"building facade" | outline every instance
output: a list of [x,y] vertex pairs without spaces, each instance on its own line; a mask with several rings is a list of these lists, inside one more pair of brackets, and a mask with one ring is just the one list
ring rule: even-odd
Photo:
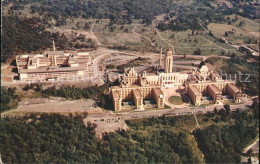
[[[150,73],[143,72],[140,76],[132,67],[127,74],[123,76],[120,82],[120,86],[112,86],[110,89],[110,97],[112,100],[115,111],[120,111],[128,109],[133,109],[142,110],[145,108],[164,108],[164,93],[161,91],[166,87],[177,87],[184,86],[183,93],[188,95],[192,103],[196,105],[207,102],[219,103],[223,101],[222,95],[229,96],[231,97],[232,101],[238,101],[241,96],[241,90],[235,86],[235,81],[229,80],[224,80],[217,74],[209,70],[205,62],[201,62],[197,69],[192,71],[191,73],[187,73],[173,72],[172,70],[173,56],[174,50],[168,49],[165,56],[164,72]],[[161,55],[160,58],[161,61]]]
[[46,51],[42,54],[17,55],[16,62],[19,76],[19,80],[29,82],[47,81],[74,80],[79,80],[83,78],[85,73],[88,69],[89,65],[91,65],[91,57],[88,52],[65,51]]

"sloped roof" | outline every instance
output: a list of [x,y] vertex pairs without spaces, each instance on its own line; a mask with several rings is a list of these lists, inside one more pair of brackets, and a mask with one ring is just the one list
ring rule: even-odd
[[136,98],[138,98],[142,97],[141,92],[140,94],[140,90],[136,89],[134,90],[133,91],[133,92]]
[[240,91],[238,87],[233,84],[228,84],[229,87],[236,92],[239,92]]
[[189,87],[194,94],[200,94],[199,90],[194,86],[189,85]]
[[211,84],[211,85],[208,86],[213,92],[217,94],[217,93],[221,93],[221,92],[216,86]]

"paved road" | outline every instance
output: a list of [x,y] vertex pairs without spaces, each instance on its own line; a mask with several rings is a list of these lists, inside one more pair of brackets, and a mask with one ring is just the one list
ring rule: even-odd
[[254,153],[259,153],[259,137],[256,141],[244,149],[243,153],[245,154],[240,157],[242,157],[241,162],[243,163],[247,163],[248,159],[249,158],[246,154],[249,149],[253,149],[254,151]]
[[198,128],[200,128],[200,125],[199,124],[195,113],[193,113],[195,118],[196,123]]
[[198,65],[202,62],[199,60],[176,60],[178,61],[174,60],[173,59],[173,64],[181,65],[184,64],[188,64],[193,65],[191,64]]
[[[99,66],[100,60],[104,58],[112,53],[123,53],[129,55],[138,56],[136,57],[142,56],[142,55],[135,52],[131,52],[114,50],[109,49],[100,47],[98,50],[94,51],[91,52],[92,55],[94,53],[96,57],[93,61],[93,72],[94,76],[90,77],[93,82],[98,81],[99,83],[103,83],[104,79],[104,71],[99,71]],[[192,58],[201,60],[201,59],[205,60],[212,57],[217,57],[225,59],[231,59],[228,57],[215,55],[209,56],[204,56],[190,55],[186,55],[187,58]],[[20,84],[26,84],[29,82],[17,81],[8,82],[4,81],[1,81],[2,86],[3,85]],[[193,67],[189,66],[179,66],[175,65],[175,67],[190,69],[194,69]],[[157,53],[153,53],[148,55],[150,56],[149,57],[153,56],[157,56],[161,55]],[[175,57],[179,57],[183,55],[181,55],[172,55]],[[53,81],[55,82],[50,82],[53,83],[61,83],[58,81]],[[51,83],[49,82],[42,82],[45,83]],[[87,80],[88,77],[84,78]],[[4,67],[2,68],[1,66],[1,69],[4,69]]]
[[246,153],[249,149],[253,149],[254,151],[254,153],[259,153],[259,137],[257,140],[246,148],[245,148],[243,152]]
[[[215,104],[213,105],[208,107],[202,108],[203,107],[197,108],[193,108],[193,109],[188,107],[184,108],[165,109],[161,110],[152,110],[136,111],[117,113],[107,112],[103,114],[94,115],[90,115],[87,117],[87,121],[94,122],[115,122],[113,121],[132,119],[142,118],[159,117],[163,115],[170,116],[185,115],[197,113],[196,114],[202,113],[213,112],[215,108],[220,109],[224,107],[223,105],[219,105]],[[233,105],[230,106],[231,110],[235,110],[238,108],[244,109],[242,108],[248,107],[252,105],[253,101],[244,97],[243,96],[242,100],[244,103],[243,104]]]

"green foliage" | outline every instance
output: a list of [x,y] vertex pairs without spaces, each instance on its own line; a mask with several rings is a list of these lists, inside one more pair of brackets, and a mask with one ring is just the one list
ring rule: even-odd
[[60,115],[51,115],[43,114],[39,120],[33,115],[29,118],[14,119],[8,118],[2,120],[1,131],[0,135],[1,139],[0,144],[0,150],[4,163],[51,163],[49,162],[58,163],[62,163],[67,162],[72,163],[77,162],[81,163],[86,162],[97,162],[101,154],[95,149],[98,147],[97,142],[98,142],[93,133],[92,128],[86,128],[81,120],[81,119],[72,117],[68,118]]
[[169,97],[168,101],[173,104],[178,105],[180,105],[184,103],[184,100],[183,102],[182,97],[178,96],[172,96],[170,97]]
[[84,98],[88,99],[91,98],[95,98],[102,94],[103,94],[104,90],[106,89],[105,86],[100,86],[102,87],[94,86],[88,87],[81,89],[83,88],[78,88],[74,86],[62,86],[58,89],[57,90],[55,86],[51,87],[50,87],[42,91],[42,93],[48,96],[54,96],[63,97],[69,99],[77,99]]
[[110,133],[105,135],[102,140],[96,139],[93,130],[96,126],[89,123],[87,129],[84,124],[81,116],[73,117],[66,117],[55,114],[48,115],[43,113],[39,118],[34,115],[19,119],[6,118],[2,120],[2,127],[0,135],[0,154],[1,152],[3,162],[8,163],[149,163],[159,162],[168,163],[203,163],[202,155],[198,148],[196,148],[196,143],[193,137],[192,137],[186,132],[175,133],[166,129],[162,129],[158,131],[154,131],[147,133],[136,131],[121,131],[117,133]]
[[23,91],[28,91],[30,89],[30,85],[28,84],[27,84],[23,87]]
[[36,88],[35,91],[39,91],[37,92],[42,91],[43,87],[42,84],[36,84]]
[[59,88],[58,89],[54,86],[53,86],[41,91],[45,96],[52,96],[63,97],[67,99],[79,99],[83,98],[88,99],[96,99],[100,102],[99,103],[98,105],[103,108],[110,109],[111,105],[108,96],[104,94],[105,90],[112,84],[109,83],[107,83],[101,86],[94,86],[82,88],[78,88],[74,86],[62,86]]
[[221,73],[223,76],[223,78],[231,78],[237,81],[238,86],[241,87],[242,91],[247,94],[250,95],[259,95],[259,63],[249,63],[244,59],[243,59],[236,57],[233,53],[233,58],[232,56],[230,60],[226,60],[217,58],[211,58],[207,59],[207,62],[213,65],[219,60],[224,63],[222,67],[221,68]]
[[17,105],[19,100],[20,100],[18,96],[15,92],[16,92],[16,88],[8,88],[1,86],[1,112],[2,112],[9,109],[15,108]]
[[[209,22],[217,22],[221,23],[226,21],[225,19],[225,15],[230,15],[236,11],[230,8],[222,7],[224,8],[218,8],[217,10],[207,1],[201,1],[196,0],[189,4],[181,5],[180,6],[176,5],[175,10],[172,10],[169,16],[174,19],[171,19],[165,23],[159,23],[157,27],[159,29],[163,31],[167,30],[178,31],[184,31],[189,29],[193,31],[192,34],[194,34],[194,30],[202,30],[204,25],[205,28]],[[210,35],[212,34],[210,31]]]
[[40,117],[34,114],[19,119],[9,118],[3,118],[2,121],[0,137],[0,152],[4,163],[204,163],[203,155],[207,163],[240,163],[240,154],[243,148],[256,137],[259,124],[254,118],[251,109],[247,111],[237,111],[232,114],[232,118],[235,120],[235,124],[228,124],[224,126],[216,125],[200,129],[194,132],[195,139],[187,130],[176,131],[176,129],[183,129],[185,124],[190,121],[192,116],[166,117],[144,119],[128,120],[127,122],[130,127],[129,131],[119,131],[115,133],[108,133],[104,135],[103,139],[96,139],[94,131],[96,125],[88,122],[86,127],[81,119],[86,118],[86,114],[68,117],[55,114],[41,114]]
[[252,106],[254,117],[254,118],[259,120],[259,106],[258,102],[254,101]]
[[51,38],[55,39],[56,46],[62,48],[68,46],[68,39],[63,35],[59,33],[52,33],[45,30],[44,21],[37,17],[27,18],[20,18],[17,16],[3,16],[2,40],[3,40],[1,50],[1,62],[6,62],[10,58],[15,55],[19,53],[24,53],[36,51],[52,47],[52,42]]
[[34,0],[28,0],[24,1],[16,0],[11,0],[3,4],[6,5],[13,3],[22,7],[26,5],[30,5],[31,13],[37,13],[45,18],[49,20],[53,19],[57,21],[58,26],[66,24],[66,19],[70,17],[78,18],[80,17],[85,18],[106,19],[110,19],[111,25],[114,23],[125,24],[127,23],[132,24],[132,18],[137,19],[142,19],[145,24],[151,24],[154,17],[160,14],[169,12],[174,6],[174,1],[168,0],[161,1],[153,0],[126,0],[122,1],[118,0],[111,0],[107,1],[103,0],[97,0],[93,1],[87,0],[82,1],[72,0],[63,1],[57,0],[48,0],[44,1]]
[[201,49],[200,50],[199,48],[195,50],[193,54],[196,55],[201,55],[202,52]]
[[[258,121],[254,120],[251,114],[251,110],[249,111],[239,111],[239,110],[231,115],[236,120],[234,125],[218,126],[213,125],[204,129],[199,129],[193,133],[198,143],[200,150],[204,153],[205,157],[207,163],[239,163],[241,159],[241,154],[243,149],[253,140],[257,137],[259,128],[258,129],[259,124]],[[226,115],[224,110],[224,113],[221,115]],[[218,117],[220,116],[215,116]]]

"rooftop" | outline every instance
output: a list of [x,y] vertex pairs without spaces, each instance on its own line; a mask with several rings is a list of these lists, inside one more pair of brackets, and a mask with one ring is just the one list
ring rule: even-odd
[[214,85],[212,84],[208,86],[209,88],[213,90],[213,93],[214,91],[217,95],[217,93],[221,93],[221,91]]
[[133,91],[134,95],[138,98],[141,98],[142,96],[140,90],[136,89],[134,90]]
[[197,88],[193,86],[189,86],[189,87],[194,94],[200,94],[200,93]]
[[79,67],[41,67],[37,69],[22,69],[18,72],[21,73],[41,73],[56,72],[64,72],[73,71],[84,70],[86,69],[82,66],[77,66]]
[[158,96],[163,94],[161,90],[158,88],[154,88],[154,91],[157,96],[158,94]]
[[115,91],[112,91],[113,97],[116,98],[120,98],[119,92],[117,90],[113,90]]
[[240,91],[238,87],[237,87],[233,84],[228,84],[229,88],[230,86],[232,90],[233,89],[235,92],[239,92]]

